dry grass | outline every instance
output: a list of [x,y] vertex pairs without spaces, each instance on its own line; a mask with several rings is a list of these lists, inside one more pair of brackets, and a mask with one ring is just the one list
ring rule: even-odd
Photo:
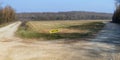
[[[65,21],[30,21],[26,23],[27,27],[25,30],[21,27],[20,29],[19,27],[18,34],[19,35],[26,38],[42,38],[53,39],[68,38],[86,38],[91,35],[99,31],[104,27],[104,23],[102,22],[106,22],[109,20],[103,20],[105,21],[101,20],[69,20]],[[52,30],[54,29],[58,29],[60,31],[56,32],[58,33],[50,34],[51,29]]]
[[[60,32],[65,32],[66,34],[68,32],[72,33],[70,32],[71,31],[71,29],[67,29],[63,27],[76,26],[76,25],[81,25],[86,23],[91,23],[91,22],[105,22],[109,20],[103,21],[103,20],[77,20],[77,21],[76,20],[74,21],[73,19],[72,21],[31,21],[26,24],[29,26],[30,29],[32,29],[33,31],[36,31],[41,33],[43,33],[43,32],[45,33],[48,32],[48,34],[51,29],[59,29],[60,30]],[[72,31],[74,30],[74,31],[79,31],[74,29]],[[81,30],[79,32],[81,31],[81,32],[83,32],[83,30]],[[84,30],[86,32],[86,31]],[[70,30],[70,31],[69,30]]]

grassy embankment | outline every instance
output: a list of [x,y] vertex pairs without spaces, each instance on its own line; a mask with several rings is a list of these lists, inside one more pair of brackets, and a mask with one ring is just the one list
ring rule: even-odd
[[[90,37],[100,31],[104,26],[105,25],[102,20],[94,21],[96,20],[89,20],[85,21],[81,20],[83,21],[79,20],[78,21],[74,20],[76,21],[30,21],[20,27],[19,28],[17,32],[17,36],[19,36],[23,38],[33,38],[48,39],[55,39],[70,38],[70,39],[77,38],[86,38]],[[56,33],[50,33],[51,30],[53,30],[56,29],[59,31]]]

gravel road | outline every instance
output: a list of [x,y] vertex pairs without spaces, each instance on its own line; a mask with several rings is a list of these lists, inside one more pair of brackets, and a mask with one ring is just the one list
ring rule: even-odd
[[[15,33],[17,29],[21,23],[22,22],[16,22],[14,23],[2,28],[0,28],[0,60],[120,60],[120,52],[119,45],[111,44],[112,43],[103,42],[108,39],[104,39],[107,38],[111,37],[109,36],[107,37],[106,35],[102,37],[101,34],[103,34],[101,31],[100,35],[99,33],[96,38],[88,40],[80,40],[78,39],[74,40],[70,40],[66,42],[66,40],[62,39],[61,40],[45,41],[38,41],[34,39],[33,40],[25,39],[21,39],[14,36]],[[105,29],[103,30],[107,30],[111,31],[110,29]],[[74,41],[72,43],[68,42],[70,41]],[[118,37],[120,36],[116,37],[116,38],[120,38]],[[106,28],[108,28],[107,25]],[[98,40],[98,41],[95,40],[99,39]],[[99,38],[100,36],[101,38]],[[101,40],[102,39],[102,42]]]

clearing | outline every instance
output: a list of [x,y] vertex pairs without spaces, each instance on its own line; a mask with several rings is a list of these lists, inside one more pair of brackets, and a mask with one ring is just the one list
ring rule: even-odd
[[[21,26],[18,31],[17,34],[19,36],[23,38],[30,38],[28,39],[35,38],[40,38],[42,40],[50,40],[59,39],[63,39],[67,38],[67,39],[82,38],[87,38],[98,32],[103,28],[105,24],[102,22],[106,22],[102,20],[68,20],[66,21],[31,21],[27,22],[25,26]],[[52,30],[56,30],[59,32],[53,33],[55,32],[51,33]],[[107,19],[106,21],[108,21]]]
[[[104,43],[100,42],[96,42],[93,38],[93,40],[86,41],[82,40],[70,43],[65,43],[65,40],[61,40],[57,41],[59,40],[47,41],[40,41],[32,40],[34,41],[28,40],[23,40],[19,38],[17,38],[14,36],[15,32],[20,24],[22,23],[20,22],[16,22],[0,29],[0,34],[1,32],[0,37],[0,60],[120,60],[120,59],[119,55],[120,56],[119,52],[117,52],[117,50],[119,51],[119,49],[118,49],[116,50],[115,45],[111,44]],[[104,30],[109,30],[111,31],[113,30],[111,28],[111,30],[110,29],[106,29]],[[108,28],[109,24],[108,25],[104,28]],[[117,25],[112,25],[112,27],[116,26]],[[113,31],[114,30],[115,29],[114,27]]]

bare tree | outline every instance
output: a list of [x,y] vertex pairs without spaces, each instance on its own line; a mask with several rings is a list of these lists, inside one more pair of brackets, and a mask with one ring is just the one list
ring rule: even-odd
[[14,9],[10,6],[5,6],[7,7],[3,8],[2,12],[2,16],[4,20],[4,22],[8,22],[16,20],[15,19],[15,13]]
[[1,2],[0,5],[0,25],[2,22],[2,11]]

